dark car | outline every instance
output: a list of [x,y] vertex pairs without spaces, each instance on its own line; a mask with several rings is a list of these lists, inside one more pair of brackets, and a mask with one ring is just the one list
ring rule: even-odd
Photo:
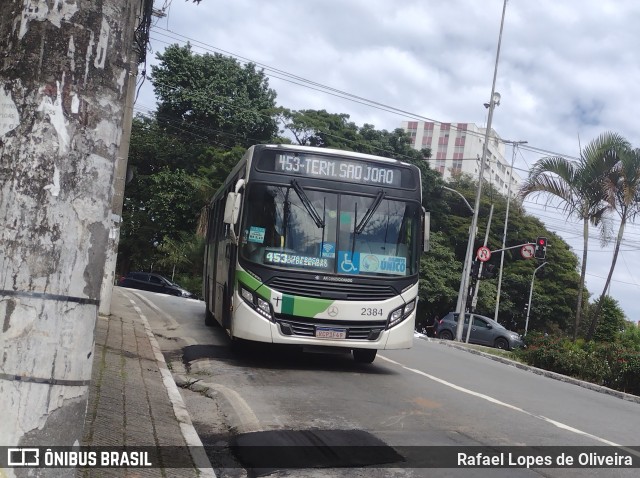
[[168,294],[181,297],[192,297],[193,294],[159,274],[143,272],[130,272],[119,279],[118,286],[162,293]]
[[[470,343],[494,347],[509,350],[523,346],[524,342],[518,333],[508,330],[500,324],[494,320],[484,316],[474,314],[474,318],[469,339]],[[435,337],[450,340],[456,336],[458,313],[450,312],[442,319],[435,324]],[[466,313],[462,337],[465,340],[468,328],[469,320],[471,314]]]

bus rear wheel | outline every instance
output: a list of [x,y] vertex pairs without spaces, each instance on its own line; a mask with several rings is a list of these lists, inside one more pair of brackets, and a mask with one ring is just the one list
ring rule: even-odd
[[372,349],[353,349],[353,355],[355,362],[360,363],[372,363],[376,356],[378,350]]

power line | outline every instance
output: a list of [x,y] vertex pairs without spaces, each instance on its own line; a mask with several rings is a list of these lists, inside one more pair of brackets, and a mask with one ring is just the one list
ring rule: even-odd
[[[636,283],[632,283],[630,282],[613,279],[611,279],[612,282],[623,283],[623,284],[632,285],[640,288],[640,286]],[[606,277],[604,277],[594,274],[590,273],[586,273],[586,275],[593,277],[595,277],[601,279],[606,280]]]
[[[269,76],[317,91],[371,107],[383,111],[401,116],[440,124],[450,124],[452,130],[464,131],[468,134],[482,139],[484,134],[468,130],[462,130],[450,123],[441,121],[359,96],[322,84],[251,59],[235,53],[214,46],[171,30],[155,26],[153,31],[172,40],[193,43],[203,50],[213,52],[220,52],[239,60],[243,63],[252,63],[268,71],[273,72]],[[528,145],[521,148],[528,151],[546,155],[559,156],[575,160],[580,158]],[[151,37],[156,41],[166,44],[170,43],[160,39]],[[504,140],[497,138],[498,141],[504,144]]]
[[[322,84],[268,65],[189,37],[154,25],[154,32],[169,39],[180,42],[182,38],[194,43],[200,48],[206,51],[221,52],[238,60],[242,63],[252,63],[271,73],[267,75],[297,85],[380,110],[394,114],[439,124],[443,124],[443,122],[356,95]],[[526,173],[531,169],[521,150],[552,156],[558,156],[577,161],[580,158],[529,145],[519,147],[519,153],[529,170],[515,167],[513,169]],[[447,123],[453,131],[463,131],[468,135],[483,138],[482,134],[470,130],[458,128],[455,124]],[[319,131],[329,136],[360,145],[365,144],[350,139],[341,137],[327,131]],[[166,44],[171,44],[158,38],[151,37],[156,41]],[[477,158],[463,158],[462,161],[477,161]],[[555,227],[564,232],[572,232],[574,231]],[[391,152],[381,148],[374,148],[380,151]],[[501,138],[495,138],[500,142],[505,143]],[[556,219],[549,216],[539,215],[551,219]],[[432,162],[437,160],[433,158],[428,159]],[[235,105],[227,105],[236,109]],[[168,85],[162,85],[171,89]],[[399,155],[408,158],[407,156]]]

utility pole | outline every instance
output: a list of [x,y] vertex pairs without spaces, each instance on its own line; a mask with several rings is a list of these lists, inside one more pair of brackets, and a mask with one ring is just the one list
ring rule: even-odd
[[128,83],[124,114],[123,135],[117,158],[110,220],[109,241],[107,246],[103,281],[101,287],[99,313],[103,315],[110,315],[111,300],[114,283],[121,224],[125,185],[127,180],[127,166],[132,124],[136,85],[137,71],[137,61],[130,61],[130,70],[128,74]]
[[[484,171],[488,149],[494,109],[500,103],[500,96],[495,90],[502,36],[507,0],[504,0],[494,69],[490,100],[487,106],[488,110],[488,116],[486,128],[482,156],[479,171],[479,177],[470,234],[469,241],[471,244],[475,239],[475,234],[477,226],[481,197],[482,185],[484,178]],[[468,274],[462,276],[462,284],[460,297],[457,299],[460,305],[456,335],[456,340],[461,341],[462,337],[468,292],[468,283],[469,279]],[[468,247],[465,262],[469,268],[471,261],[470,248]]]
[[[480,278],[481,278],[484,265],[484,262],[480,262],[478,273],[478,278],[475,283],[473,290],[470,312],[471,312],[465,342],[468,343],[473,322],[473,313],[475,310],[477,302],[477,298]],[[490,210],[488,222],[483,245],[486,247],[488,243],[492,218],[494,207],[492,203]]]
[[[0,332],[0,446],[70,446],[81,441],[93,359],[94,334],[108,243],[116,168],[129,112],[125,106],[139,52],[145,52],[152,0],[103,0],[99,2],[58,2],[7,0],[0,2],[0,42],[3,60],[0,66],[0,314],[2,325]],[[50,469],[55,476],[76,473]]]
[[502,241],[502,247],[498,281],[497,287],[496,302],[494,317],[494,321],[498,321],[502,279],[504,258],[506,243],[509,212],[511,196],[511,188],[513,180],[513,170],[517,149],[519,145],[528,143],[526,141],[503,141],[507,144],[512,144],[512,157],[507,195],[507,200],[504,227]]

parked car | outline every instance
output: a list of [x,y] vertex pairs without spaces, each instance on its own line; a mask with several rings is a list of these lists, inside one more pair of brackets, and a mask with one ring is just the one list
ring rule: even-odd
[[119,280],[118,285],[124,287],[163,293],[181,297],[192,297],[193,294],[159,274],[143,272],[129,272]]
[[[517,333],[509,330],[494,320],[484,316],[474,314],[474,318],[469,339],[469,343],[484,345],[509,350],[524,346],[523,338]],[[435,337],[443,339],[452,340],[456,335],[459,313],[450,312],[435,324]],[[462,338],[466,338],[470,315],[468,312],[465,316]]]

